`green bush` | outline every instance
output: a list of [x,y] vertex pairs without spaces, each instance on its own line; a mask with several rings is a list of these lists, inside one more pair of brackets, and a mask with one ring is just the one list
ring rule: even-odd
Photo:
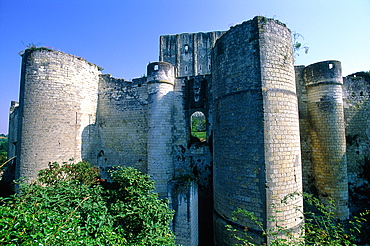
[[[301,226],[301,233],[297,235],[292,234],[289,228],[284,228],[280,226],[266,230],[263,225],[253,213],[243,209],[239,209],[233,213],[232,219],[236,222],[240,216],[244,217],[255,223],[262,233],[262,236],[269,238],[269,245],[275,246],[304,245],[324,245],[329,246],[346,245],[351,246],[356,244],[362,233],[361,229],[365,221],[364,217],[370,213],[369,209],[359,216],[355,216],[350,220],[340,222],[335,215],[335,202],[331,199],[327,205],[323,203],[313,195],[304,193],[302,194],[292,193],[282,200],[283,203],[293,196],[302,195],[305,203],[305,208],[309,207],[309,211],[303,211],[302,207],[295,208],[303,214],[304,222]],[[238,241],[240,245],[256,246],[257,244],[253,243],[253,237],[248,234],[247,226],[243,232],[231,225],[226,225],[227,230],[233,233],[234,238]],[[269,217],[269,221],[275,221],[275,217]],[[279,213],[281,211],[275,211]]]
[[49,169],[41,170],[37,182],[29,184],[23,182],[19,183],[18,193],[10,197],[0,199],[0,244],[17,245],[174,245],[174,237],[169,228],[169,224],[172,219],[173,214],[168,208],[167,202],[159,199],[157,194],[153,192],[154,186],[147,176],[132,168],[124,167],[117,167],[111,174],[112,183],[98,178],[98,169],[91,166],[85,162],[65,163],[61,166],[54,162]]
[[4,163],[6,162],[7,158],[8,145],[8,141],[7,137],[1,134],[0,137],[0,166]]

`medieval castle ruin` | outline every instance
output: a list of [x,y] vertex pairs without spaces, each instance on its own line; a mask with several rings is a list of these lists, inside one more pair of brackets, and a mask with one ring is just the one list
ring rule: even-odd
[[[132,166],[149,175],[155,180],[156,190],[162,198],[169,198],[170,205],[176,212],[172,227],[177,237],[177,243],[184,245],[209,245],[214,240],[215,245],[231,245],[233,238],[224,226],[230,224],[233,211],[242,208],[253,212],[267,229],[276,225],[267,218],[274,215],[279,221],[279,225],[297,231],[302,220],[295,208],[302,205],[302,198],[298,196],[281,205],[281,199],[294,192],[308,191],[317,195],[322,199],[334,198],[337,206],[336,217],[345,219],[356,210],[360,202],[369,209],[368,195],[370,155],[370,125],[369,110],[370,84],[369,77],[354,74],[343,78],[339,61],[329,60],[306,66],[294,66],[291,31],[277,20],[256,17],[226,31],[202,33],[187,33],[161,36],[159,62],[150,63],[147,68],[147,76],[129,81],[101,73],[99,67],[73,55],[41,48],[26,50],[23,55],[19,104],[12,101],[9,128],[9,157],[16,156],[16,177],[35,178],[39,170],[47,168],[49,162],[63,162],[72,158],[76,161],[84,160],[100,167],[103,177],[112,166],[121,165]],[[203,142],[191,135],[191,117],[195,114],[203,114],[206,120],[206,138]],[[247,221],[239,220],[237,225],[249,227],[252,233],[259,234],[259,228]]]

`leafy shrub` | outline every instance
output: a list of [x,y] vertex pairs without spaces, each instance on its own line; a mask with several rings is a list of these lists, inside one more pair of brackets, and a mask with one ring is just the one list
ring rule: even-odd
[[2,166],[2,164],[6,162],[7,158],[8,145],[8,141],[7,137],[1,134],[0,137],[0,166]]
[[110,174],[113,182],[109,183],[98,178],[98,169],[91,166],[85,162],[65,163],[61,166],[54,162],[49,169],[40,171],[38,181],[30,184],[20,182],[18,193],[10,197],[0,199],[0,244],[19,245],[174,245],[174,237],[168,226],[172,218],[172,213],[168,208],[167,202],[159,199],[157,194],[153,193],[154,186],[147,176],[132,168],[124,167],[118,167]]
[[[282,202],[284,202],[291,197],[298,195],[302,195],[305,203],[305,207],[309,207],[310,211],[303,211],[302,207],[295,208],[300,211],[304,217],[304,222],[301,226],[301,233],[297,235],[292,234],[289,228],[284,228],[280,226],[266,230],[263,226],[263,224],[253,213],[243,209],[239,209],[233,213],[232,220],[237,221],[237,216],[242,216],[250,220],[257,225],[262,232],[262,236],[269,238],[269,245],[278,246],[301,245],[325,245],[329,246],[346,245],[355,245],[363,232],[361,230],[362,226],[365,221],[364,217],[370,213],[369,209],[359,216],[355,216],[350,220],[340,222],[335,215],[335,202],[331,199],[327,205],[323,203],[313,195],[304,193],[302,194],[292,193],[285,198]],[[246,226],[244,232],[241,231],[231,225],[226,225],[228,231],[232,232],[235,239],[242,245],[255,246],[252,236],[248,235],[248,229]],[[275,221],[275,218],[271,217],[270,216],[269,221]]]
[[335,211],[336,211],[335,202],[333,199],[329,199],[328,204],[324,204],[312,194],[304,194],[305,206],[311,208],[304,213],[305,221],[305,239],[306,245],[356,245],[356,244],[362,233],[361,228],[366,220],[364,217],[370,213],[369,209],[358,216],[353,216],[352,220],[341,221],[336,218]]

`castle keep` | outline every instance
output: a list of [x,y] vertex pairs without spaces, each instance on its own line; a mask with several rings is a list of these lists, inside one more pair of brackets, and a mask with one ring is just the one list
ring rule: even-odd
[[[369,78],[354,75],[342,78],[340,61],[325,61],[306,66],[294,66],[291,31],[277,20],[256,17],[224,32],[188,33],[161,36],[159,61],[147,65],[147,76],[129,81],[102,74],[98,67],[79,57],[47,49],[28,49],[23,55],[19,104],[12,101],[9,125],[9,157],[16,156],[16,177],[36,178],[38,171],[48,167],[49,162],[63,162],[72,158],[76,161],[84,160],[99,167],[103,178],[112,166],[121,165],[132,166],[149,175],[155,180],[156,190],[162,198],[169,198],[171,208],[176,211],[172,227],[177,237],[177,243],[184,245],[209,245],[214,239],[215,245],[232,245],[233,239],[225,225],[233,223],[230,215],[239,208],[251,210],[266,229],[279,225],[298,233],[302,219],[295,208],[304,205],[299,196],[281,205],[281,200],[290,193],[306,191],[316,194],[322,199],[334,198],[337,206],[336,217],[346,219],[358,206],[355,201],[363,202],[368,200],[359,190],[368,189],[369,176],[367,172],[370,158]],[[206,120],[206,139],[201,140],[191,135],[193,115],[203,115]],[[264,242],[258,227],[241,218],[236,226],[247,226],[259,242]],[[279,222],[268,221],[269,216],[274,216]]]

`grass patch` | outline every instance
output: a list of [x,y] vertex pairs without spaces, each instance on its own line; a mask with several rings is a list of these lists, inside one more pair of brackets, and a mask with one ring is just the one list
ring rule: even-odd
[[192,132],[192,134],[191,132],[192,136],[199,138],[202,142],[205,141],[206,141],[206,133],[205,131],[203,132]]

